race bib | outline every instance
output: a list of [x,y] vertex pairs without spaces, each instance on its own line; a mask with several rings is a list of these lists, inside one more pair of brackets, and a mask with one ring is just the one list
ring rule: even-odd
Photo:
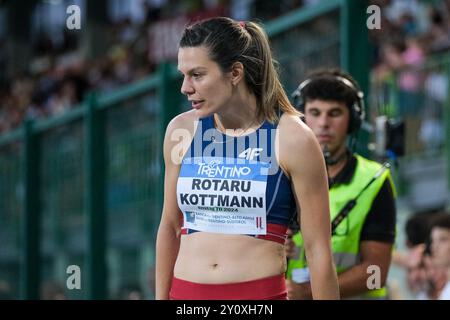
[[237,161],[233,158],[227,158],[219,159],[210,157],[202,158],[188,158],[183,161],[177,185],[177,200],[184,217],[184,223],[183,227],[200,231],[230,234],[249,234],[262,235],[266,234],[266,189],[269,164],[255,161]]

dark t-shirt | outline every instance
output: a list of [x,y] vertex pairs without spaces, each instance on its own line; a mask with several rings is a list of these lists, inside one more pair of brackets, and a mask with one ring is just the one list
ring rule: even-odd
[[[364,223],[361,233],[360,241],[377,241],[390,243],[394,243],[395,239],[396,213],[395,201],[391,184],[388,179],[386,180],[374,200],[371,208]],[[356,168],[357,160],[355,156],[351,155],[349,160],[345,166],[334,179],[330,179],[329,183],[330,187],[334,185],[343,183],[346,184],[350,183]]]

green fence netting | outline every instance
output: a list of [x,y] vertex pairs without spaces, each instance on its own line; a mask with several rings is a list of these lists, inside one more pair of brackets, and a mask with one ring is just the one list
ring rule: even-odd
[[0,299],[12,298],[16,299],[19,297],[21,240],[20,242],[20,226],[23,209],[23,172],[21,168],[21,153],[22,143],[13,140],[9,145],[0,147],[0,195],[1,193],[0,205]]

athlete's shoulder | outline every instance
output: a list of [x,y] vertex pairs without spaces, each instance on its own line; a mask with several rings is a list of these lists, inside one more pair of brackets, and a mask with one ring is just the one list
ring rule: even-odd
[[198,122],[199,119],[193,110],[191,110],[180,114],[173,118],[169,123],[167,127],[165,136],[164,141],[164,152],[166,163],[170,158],[175,164],[179,164],[187,151],[193,139]]
[[280,142],[287,145],[291,147],[302,147],[309,144],[314,142],[316,138],[315,138],[314,134],[310,128],[303,122],[299,116],[285,113],[281,116],[278,127],[280,131]]
[[184,112],[174,117],[169,123],[166,131],[169,132],[178,129],[185,129],[190,131],[194,129],[196,124],[197,123],[199,119],[197,115],[196,114],[195,110],[191,110]]
[[301,172],[305,170],[309,170],[315,172],[323,159],[319,144],[312,130],[301,120],[299,116],[287,114],[283,114],[278,125],[279,143],[279,159],[281,167],[289,174],[293,172]]

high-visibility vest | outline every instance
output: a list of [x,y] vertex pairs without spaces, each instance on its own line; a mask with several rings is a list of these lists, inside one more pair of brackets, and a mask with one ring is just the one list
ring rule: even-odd
[[[341,273],[359,263],[359,258],[360,236],[366,218],[378,193],[386,180],[389,179],[395,197],[395,190],[389,170],[387,169],[360,195],[355,206],[348,215],[337,227],[331,238],[332,242],[332,249],[334,261],[337,269],[337,274]],[[331,221],[335,218],[348,201],[355,199],[360,192],[381,168],[379,163],[364,158],[356,154],[357,163],[354,174],[350,183],[346,184],[340,184],[332,187],[329,192]],[[301,233],[299,231],[293,238],[296,248],[296,254],[294,258],[289,260],[287,271],[287,278],[295,280],[304,276],[307,265]],[[355,298],[382,299],[387,297],[387,289],[384,287],[379,289],[369,290],[364,294]]]

